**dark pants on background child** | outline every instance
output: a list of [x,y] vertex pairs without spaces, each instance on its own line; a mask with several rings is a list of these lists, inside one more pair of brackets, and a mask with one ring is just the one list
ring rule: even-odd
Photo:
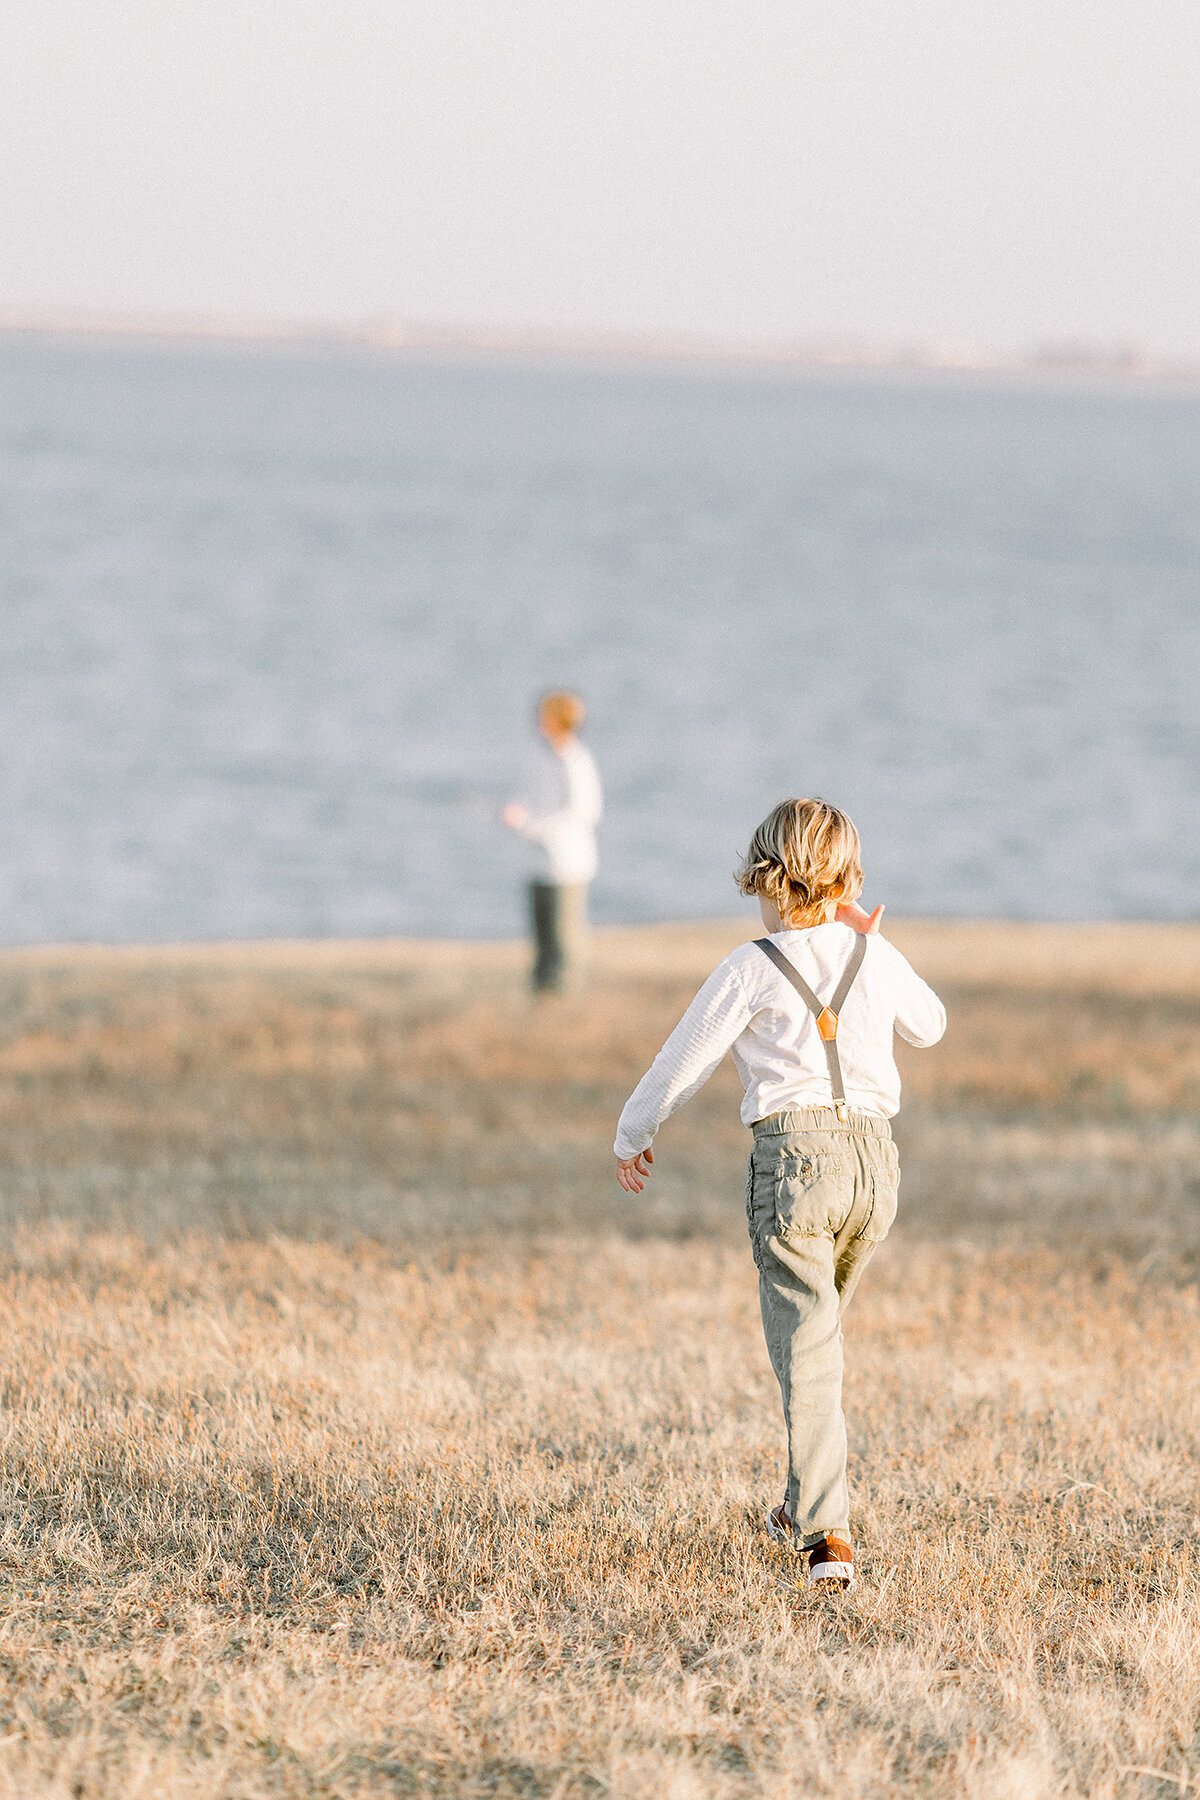
[[531,984],[535,992],[561,991],[574,982],[584,952],[587,930],[587,888],[585,884],[571,885],[532,881],[530,885],[531,919],[535,953]]
[[786,1507],[799,1543],[807,1547],[828,1534],[849,1536],[846,1427],[842,1408],[842,1316],[874,1248],[885,1238],[896,1214],[900,1168],[886,1118],[852,1113],[840,1124],[832,1109],[816,1108],[778,1113],[755,1123],[747,1186],[747,1218],[759,1279],[761,1312],[769,1356],[780,1387],[790,1452]]

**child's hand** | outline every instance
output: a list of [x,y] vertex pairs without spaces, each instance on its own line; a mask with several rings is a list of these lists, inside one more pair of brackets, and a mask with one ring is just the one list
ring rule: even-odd
[[639,1193],[643,1190],[645,1179],[649,1177],[650,1170],[648,1166],[654,1162],[653,1151],[648,1147],[633,1158],[618,1158],[617,1179],[621,1187],[628,1192]]
[[860,934],[875,935],[879,933],[881,920],[885,909],[884,903],[880,903],[869,916],[858,903],[843,903],[838,906],[835,917],[837,922],[847,924]]

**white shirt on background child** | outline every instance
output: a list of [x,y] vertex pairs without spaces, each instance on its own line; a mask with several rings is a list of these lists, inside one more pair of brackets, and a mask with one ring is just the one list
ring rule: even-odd
[[[621,1112],[614,1148],[617,1157],[631,1158],[649,1146],[662,1122],[699,1089],[730,1050],[745,1092],[740,1116],[746,1125],[780,1111],[833,1105],[828,1063],[813,1013],[784,976],[753,942],[736,948],[710,975]],[[890,942],[876,934],[867,938],[865,958],[841,1010],[837,1043],[849,1110],[891,1117],[899,1109],[900,1081],[893,1054],[893,1031],[918,1048],[936,1043],[945,1031],[946,1015],[940,1000]],[[771,939],[823,1002],[831,997],[853,947],[855,934],[849,926],[831,923],[805,929],[777,932]]]
[[587,884],[595,877],[597,866],[596,827],[602,814],[602,792],[596,764],[589,750],[574,737],[557,749],[540,743],[527,766],[519,798],[529,816],[518,828],[529,845],[530,874],[534,880],[563,885]]

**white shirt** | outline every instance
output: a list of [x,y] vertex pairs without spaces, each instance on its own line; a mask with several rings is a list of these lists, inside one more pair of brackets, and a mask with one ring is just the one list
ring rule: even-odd
[[[781,1110],[833,1106],[826,1054],[811,1009],[761,949],[748,942],[738,947],[711,974],[622,1110],[614,1148],[618,1157],[631,1157],[647,1147],[664,1120],[697,1091],[730,1050],[745,1091],[740,1117],[748,1125]],[[837,1043],[849,1109],[891,1117],[899,1109],[900,1083],[893,1055],[893,1029],[915,1047],[931,1046],[943,1035],[946,1019],[943,1004],[891,943],[879,935],[868,936],[865,957],[840,1015]],[[780,932],[770,938],[824,1002],[831,998],[853,947],[854,932],[849,926],[832,923],[806,929]]]
[[520,831],[530,845],[529,870],[534,879],[568,885],[587,883],[593,879],[597,869],[596,828],[602,813],[602,792],[594,758],[578,740],[571,737],[558,751],[543,741],[529,763],[519,798],[530,816]]

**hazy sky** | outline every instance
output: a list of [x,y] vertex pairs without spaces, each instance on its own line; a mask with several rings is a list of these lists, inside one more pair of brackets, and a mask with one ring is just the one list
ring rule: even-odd
[[1194,0],[865,0],[816,6],[809,0],[99,0],[95,0],[42,0],[9,13],[0,42],[0,305],[237,312],[341,321],[383,314],[424,321],[678,330],[752,336],[831,334],[966,338],[1013,346],[1049,340],[1134,341],[1168,352],[1200,354],[1200,9]]

